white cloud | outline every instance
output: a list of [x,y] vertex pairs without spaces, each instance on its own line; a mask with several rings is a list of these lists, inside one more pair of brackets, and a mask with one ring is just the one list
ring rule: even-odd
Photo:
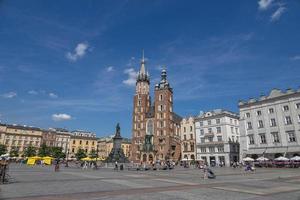
[[84,56],[85,55],[87,50],[89,49],[89,45],[86,43],[79,43],[74,50],[74,52],[73,53],[69,52],[67,52],[66,57],[68,59],[71,61],[75,62],[76,61],[80,58]]
[[110,72],[114,71],[114,67],[112,66],[110,66],[106,68],[107,73],[108,72]]
[[58,95],[53,93],[49,93],[49,97],[52,98],[58,98]]
[[38,95],[38,91],[32,90],[31,90],[27,92],[29,93],[27,94],[34,95]]
[[62,121],[71,120],[72,118],[70,115],[66,114],[53,114],[52,116],[52,120],[55,121]]
[[128,68],[130,69],[126,69],[125,68],[124,73],[128,75],[128,79],[124,80],[123,79],[123,83],[129,86],[134,86],[136,82],[137,72],[132,68]]
[[296,60],[300,60],[300,55],[298,55],[291,57],[290,60],[294,60],[295,61]]
[[271,7],[272,4],[274,0],[260,0],[258,1],[259,9],[262,10],[266,10]]
[[17,96],[17,93],[15,92],[7,92],[9,93],[5,93],[1,95],[3,98],[13,98]]
[[285,7],[280,5],[278,9],[273,13],[270,20],[272,21],[276,21],[279,20],[282,15],[286,10],[286,8]]

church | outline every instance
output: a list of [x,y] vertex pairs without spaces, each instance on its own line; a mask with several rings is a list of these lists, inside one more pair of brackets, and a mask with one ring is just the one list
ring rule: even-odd
[[150,77],[145,65],[145,59],[143,55],[139,72],[138,71],[136,82],[136,88],[133,102],[132,125],[132,136],[131,155],[130,160],[137,163],[141,162],[150,164],[150,163],[158,161],[165,161],[169,160],[174,161],[178,161],[181,159],[180,130],[180,122],[182,118],[173,111],[173,90],[167,79],[167,72],[164,68],[161,72],[161,81],[154,86],[154,100],[151,102],[150,91]]

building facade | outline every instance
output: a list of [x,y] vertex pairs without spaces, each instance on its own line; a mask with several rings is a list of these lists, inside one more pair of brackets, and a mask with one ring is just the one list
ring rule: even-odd
[[235,162],[239,162],[239,142],[240,138],[239,127],[239,116],[232,112],[219,109],[207,112],[201,114],[197,117],[195,119],[196,138],[197,150],[197,160],[202,160],[209,165],[213,166],[222,164],[229,167],[231,163]]
[[65,153],[67,158],[68,158],[68,154],[70,153],[69,145],[71,136],[71,134],[67,129],[59,128],[49,128],[50,131],[55,133],[55,147],[60,147],[62,148],[62,152]]
[[300,88],[296,91],[291,89],[284,91],[277,89],[273,89],[268,96],[262,96],[257,99],[252,98],[248,101],[239,101],[240,117],[241,145],[241,157],[250,156],[254,158],[261,156],[265,156],[272,159],[276,157],[283,156],[290,157],[294,155],[300,155]]
[[149,92],[150,84],[150,79],[149,74],[146,70],[145,65],[145,60],[143,57],[141,64],[140,70],[139,70],[136,82],[136,89],[133,102],[132,127],[132,136],[131,155],[130,160],[136,162],[145,162],[150,163],[156,160],[178,160],[181,158],[180,141],[180,125],[181,117],[173,112],[173,90],[168,82],[166,69],[161,71],[161,81],[155,85],[154,96],[154,102],[151,102],[150,91]]
[[181,122],[181,133],[180,131],[181,139],[181,153],[183,160],[188,161],[195,160],[196,158],[196,150],[195,146],[196,146],[195,134],[194,117],[186,117],[188,118],[183,118]]
[[56,145],[56,132],[49,130],[42,130],[42,140],[41,144],[44,144],[49,147],[55,147]]
[[1,134],[1,138],[0,143],[4,144],[6,146],[8,153],[13,149],[17,151],[19,154],[19,156],[23,155],[25,149],[30,146],[34,147],[37,149],[39,148],[42,142],[42,129],[34,127],[25,126],[17,125],[13,125],[1,124],[0,126]]
[[86,136],[74,135],[72,134],[70,138],[69,147],[69,158],[75,158],[75,154],[77,153],[79,149],[83,149],[87,155],[88,156],[93,151],[97,152],[97,139],[94,135]]

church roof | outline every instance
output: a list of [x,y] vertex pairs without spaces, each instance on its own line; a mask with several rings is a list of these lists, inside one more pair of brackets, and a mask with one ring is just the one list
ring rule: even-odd
[[153,104],[150,108],[149,112],[147,113],[146,114],[146,118],[154,118],[155,116],[155,108]]
[[173,112],[172,113],[173,121],[180,123],[182,119],[182,117],[177,114]]

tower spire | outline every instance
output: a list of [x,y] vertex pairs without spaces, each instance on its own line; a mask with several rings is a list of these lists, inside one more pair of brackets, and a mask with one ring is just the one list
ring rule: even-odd
[[142,62],[145,62],[144,53],[144,48],[142,51]]
[[149,78],[149,74],[146,70],[145,63],[147,62],[145,61],[144,48],[142,51],[142,56],[140,69],[138,73],[137,80],[138,81],[145,81],[149,82],[150,81]]

